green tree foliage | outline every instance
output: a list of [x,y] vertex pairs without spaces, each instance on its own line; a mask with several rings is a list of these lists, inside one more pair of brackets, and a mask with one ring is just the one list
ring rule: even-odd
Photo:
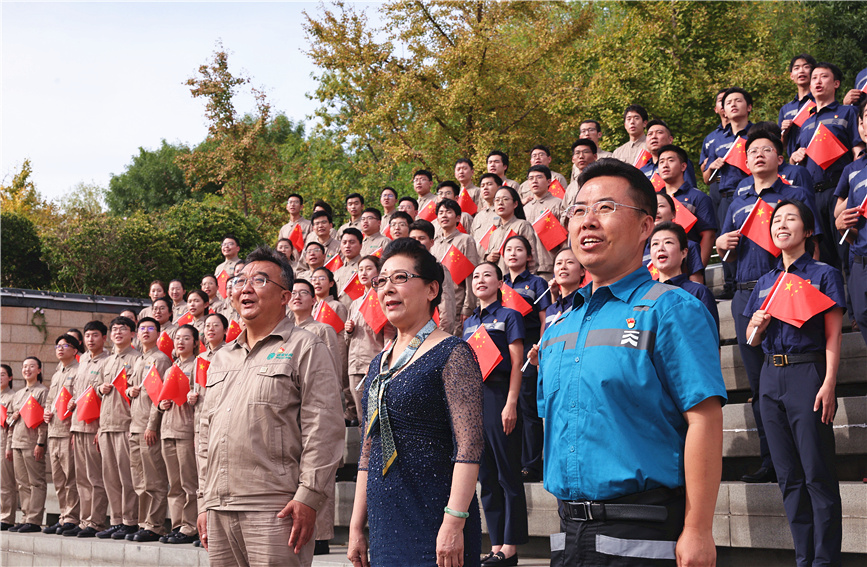
[[107,211],[105,205],[106,191],[104,188],[95,183],[86,183],[80,182],[64,196],[61,202],[61,211],[64,215],[84,217],[85,216],[97,216]]
[[31,178],[32,172],[32,166],[29,159],[25,159],[18,172],[13,175],[11,181],[4,180],[0,187],[0,207],[5,212],[11,212],[20,214],[32,221],[38,228],[49,226],[56,221],[58,213],[57,206],[42,197]]
[[41,259],[41,241],[32,220],[21,214],[4,210],[0,216],[0,243],[2,243],[2,286],[29,289],[46,289],[50,282],[48,267]]
[[843,71],[844,79],[839,92],[844,93],[853,87],[857,73],[867,66],[867,3],[842,1],[809,2],[809,22],[807,27],[814,30],[816,43],[812,53],[819,61],[826,61],[834,63]]
[[139,152],[126,167],[124,172],[118,175],[112,174],[106,199],[110,212],[117,214],[128,214],[138,210],[149,212],[160,211],[191,198],[200,199],[207,193],[217,192],[218,186],[205,184],[200,193],[194,193],[177,162],[178,156],[189,155],[190,149],[184,144],[169,144],[163,139],[159,148],[154,151],[140,147]]

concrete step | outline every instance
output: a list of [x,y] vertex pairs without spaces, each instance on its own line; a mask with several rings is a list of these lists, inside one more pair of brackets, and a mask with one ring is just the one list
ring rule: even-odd
[[[847,397],[838,399],[838,410],[833,423],[837,455],[867,455],[867,396]],[[750,457],[759,455],[759,440],[751,404],[727,404],[723,409],[723,457]]]

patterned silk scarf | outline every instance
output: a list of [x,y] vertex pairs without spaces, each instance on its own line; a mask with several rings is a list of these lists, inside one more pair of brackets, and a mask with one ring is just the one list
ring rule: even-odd
[[368,426],[364,437],[369,437],[378,423],[380,425],[383,462],[382,473],[384,477],[396,458],[397,454],[389,419],[385,395],[385,391],[393,376],[405,366],[425,340],[436,328],[435,322],[431,318],[411,341],[408,346],[400,355],[392,368],[388,368],[388,361],[394,346],[394,342],[385,350],[382,356],[380,373],[371,381],[368,393]]

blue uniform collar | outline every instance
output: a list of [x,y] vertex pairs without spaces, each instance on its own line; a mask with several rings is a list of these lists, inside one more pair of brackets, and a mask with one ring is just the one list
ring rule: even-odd
[[569,308],[574,302],[575,296],[580,292],[580,288],[567,296],[558,298],[554,303],[561,312]]
[[[762,190],[762,193],[770,192],[773,193],[782,194],[786,187],[791,187],[791,185],[786,184],[778,177],[772,186]],[[743,190],[742,196],[747,196],[760,197],[759,193],[755,190],[755,182]]]
[[682,288],[682,284],[689,279],[689,274],[681,274],[666,281],[659,283],[664,283]]
[[674,194],[678,195],[682,193],[687,193],[693,188],[686,179],[685,179],[683,184],[676,190]]
[[474,311],[474,315],[478,316],[481,319],[484,314],[492,315],[492,314],[501,308],[501,303],[499,299],[493,302],[485,308],[480,307],[482,306],[477,307]]
[[526,269],[520,273],[513,281],[510,274],[505,275],[505,280],[511,282],[516,282],[525,280],[530,278],[531,274],[530,274],[529,270]]
[[[611,294],[624,302],[629,302],[632,295],[639,286],[652,278],[648,269],[642,265],[638,269],[617,281],[605,287],[609,290]],[[591,298],[593,282],[580,289],[576,292],[572,303],[573,307],[577,309]]]
[[799,108],[808,101],[811,100],[815,100],[812,94],[813,93],[808,92],[804,97],[799,99],[797,95],[797,93],[790,102],[794,103],[797,102],[799,106]]
[[733,128],[731,122],[724,128],[723,132],[727,134],[732,136],[737,137],[748,132],[753,125],[752,121],[748,121],[744,129],[737,133],[733,133]]
[[[795,269],[803,273],[807,265],[812,261],[812,256],[806,252],[793,262],[788,271],[790,273],[794,273]],[[776,272],[781,272],[785,270],[782,257],[782,255],[776,264]]]
[[835,99],[834,101],[821,109],[817,112],[814,114],[819,114],[826,111],[833,112],[837,110],[840,105],[840,103]]

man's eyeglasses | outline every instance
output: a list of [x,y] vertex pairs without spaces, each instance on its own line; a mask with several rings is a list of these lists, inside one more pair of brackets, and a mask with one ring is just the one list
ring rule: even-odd
[[395,285],[401,285],[406,283],[409,279],[414,278],[425,279],[418,275],[409,273],[405,271],[398,271],[388,276],[379,276],[371,280],[372,287],[377,290],[383,287],[386,283],[388,281]]
[[270,282],[284,290],[288,290],[284,286],[262,275],[257,275],[250,278],[243,276],[234,277],[233,287],[244,288],[249,281],[255,289],[262,289]]
[[639,211],[649,216],[648,212],[641,208],[611,201],[601,201],[591,205],[585,205],[577,204],[570,207],[567,211],[566,216],[570,219],[574,217],[582,218],[586,215],[588,211],[592,211],[594,215],[603,216],[613,214],[619,207],[623,207]]
[[292,298],[297,297],[312,296],[312,294],[307,290],[293,290],[291,293]]

